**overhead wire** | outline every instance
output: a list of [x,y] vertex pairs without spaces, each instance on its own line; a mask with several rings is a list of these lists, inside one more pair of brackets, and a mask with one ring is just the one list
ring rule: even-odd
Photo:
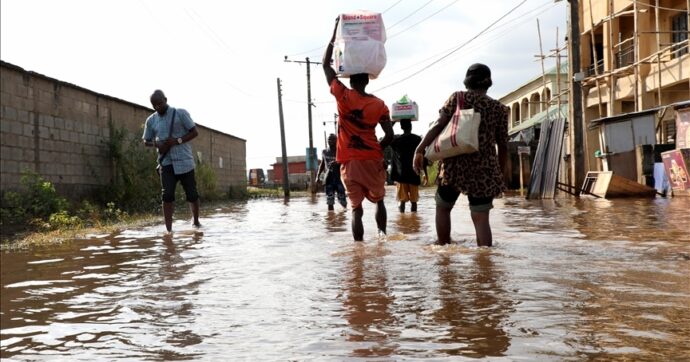
[[506,23],[502,24],[487,32],[482,38],[482,43],[475,43],[463,49],[463,53],[457,53],[448,59],[449,63],[453,63],[450,60],[455,59],[463,55],[471,52],[493,42],[494,40],[499,39],[508,33],[520,26],[531,21],[540,15],[558,6],[558,4],[552,3],[545,4],[551,6],[535,11],[531,11],[528,13],[532,13],[529,17],[525,16],[517,17]]
[[390,26],[388,26],[388,29],[390,29],[401,23],[421,10],[435,0],[430,0],[424,4],[420,7],[415,10],[411,13],[399,20],[397,22]]
[[380,13],[383,14],[384,14],[391,9],[400,3],[403,0],[399,0],[392,5]]
[[527,0],[522,0],[521,2],[483,29],[473,37],[466,41],[438,59],[432,62],[424,67],[404,78],[394,82],[375,90],[375,92],[385,89],[402,82],[408,80],[413,77],[423,72],[453,54],[467,45],[483,34],[506,17],[523,5]]
[[[207,23],[197,12],[190,8],[183,8],[183,10],[190,19],[196,23],[199,28],[203,31],[220,47],[224,48],[228,51],[234,55],[238,54],[236,51],[229,47],[227,43],[216,33],[212,27],[207,24]],[[200,22],[193,17],[190,11],[198,18],[202,21]]]
[[[512,19],[485,32],[484,35],[491,33],[493,34],[487,41],[493,40],[499,38],[516,27],[532,20],[537,16],[559,5],[550,1],[550,0],[534,8],[517,15]],[[411,65],[410,65],[387,74],[387,77],[392,74],[396,74],[437,57],[446,53],[453,53],[459,46],[454,46],[441,52],[435,54]],[[407,80],[408,79],[403,79],[378,89],[374,92],[376,92]],[[319,102],[313,102],[319,104],[335,103],[332,101],[323,101]],[[477,44],[474,46],[469,48],[470,50],[482,46],[481,44]],[[523,4],[521,3],[509,12],[510,13]],[[497,33],[495,32],[503,28],[503,31]],[[416,73],[414,73],[408,77],[416,76]],[[476,36],[472,39],[470,41],[479,37]],[[427,67],[433,65],[433,63],[428,66]],[[464,43],[461,47],[465,45]]]
[[[182,8],[183,11],[192,22],[204,32],[208,38],[220,48],[228,52],[230,55],[234,56],[238,53],[227,45],[228,44],[221,38],[202,16],[192,9]],[[261,98],[256,95],[246,91],[241,87],[231,82],[226,79],[222,79],[222,82],[233,89],[243,94],[248,97],[255,98]]]
[[[533,16],[538,15],[556,6],[556,5],[550,0],[533,9],[519,15],[505,23],[501,24],[497,26],[493,29],[487,32],[487,34],[508,26],[512,24],[516,21],[522,21],[517,24],[531,20]],[[448,52],[455,48],[457,46],[453,46],[428,57],[417,62],[409,65],[402,68],[387,72],[387,76],[393,75],[401,72],[428,61]],[[551,7],[542,10],[542,8],[549,6],[550,4]],[[536,14],[532,15],[529,14],[536,12]]]
[[415,23],[401,31],[387,37],[388,40],[397,36],[407,31],[425,21],[451,6],[459,1],[460,0],[455,0],[442,8],[421,20],[416,23]]

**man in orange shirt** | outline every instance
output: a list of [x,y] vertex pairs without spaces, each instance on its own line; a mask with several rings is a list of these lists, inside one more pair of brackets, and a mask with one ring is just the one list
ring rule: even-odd
[[[339,117],[338,121],[337,162],[341,164],[341,177],[352,206],[352,232],[355,241],[363,241],[362,204],[365,197],[377,205],[375,218],[380,233],[386,234],[387,213],[384,202],[385,191],[386,171],[382,149],[391,143],[394,134],[388,108],[382,100],[370,94],[366,93],[365,89],[369,81],[369,75],[365,73],[350,75],[350,90],[336,76],[336,71],[330,66],[338,23],[337,19],[334,30],[323,57],[323,69],[332,94],[336,99]],[[378,123],[386,134],[379,143],[376,135],[376,127]]]

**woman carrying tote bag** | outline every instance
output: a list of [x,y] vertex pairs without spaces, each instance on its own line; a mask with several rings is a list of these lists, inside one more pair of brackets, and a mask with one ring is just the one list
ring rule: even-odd
[[438,186],[435,197],[436,203],[436,216],[437,244],[449,244],[451,226],[450,213],[460,193],[467,194],[471,216],[475,228],[477,246],[492,246],[492,234],[488,215],[493,206],[493,199],[501,195],[505,188],[504,177],[507,165],[508,122],[509,108],[486,95],[488,88],[492,85],[491,72],[487,65],[476,63],[468,68],[464,82],[467,91],[452,93],[439,112],[439,118],[426,134],[416,149],[413,162],[416,171],[422,169],[425,150],[443,130],[452,118],[458,104],[458,97],[462,97],[462,109],[473,109],[481,115],[481,121],[478,132],[479,152],[462,154],[441,160],[439,166],[439,174],[436,181]]

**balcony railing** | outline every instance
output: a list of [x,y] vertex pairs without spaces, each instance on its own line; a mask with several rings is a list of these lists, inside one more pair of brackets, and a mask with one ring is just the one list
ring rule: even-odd
[[603,59],[599,59],[596,63],[596,65],[594,64],[589,65],[585,71],[587,77],[591,77],[596,75],[599,74],[603,74],[604,70],[604,61]]
[[635,51],[634,46],[635,45],[632,44],[622,47],[621,46],[615,56],[616,68],[621,68],[633,64],[635,59]]

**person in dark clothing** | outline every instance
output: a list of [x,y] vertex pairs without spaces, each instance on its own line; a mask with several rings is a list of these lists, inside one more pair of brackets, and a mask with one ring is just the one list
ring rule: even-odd
[[[410,212],[416,212],[419,195],[418,187],[421,183],[420,176],[413,168],[413,161],[415,150],[422,139],[419,135],[413,134],[411,131],[412,127],[410,119],[401,119],[400,126],[403,131],[402,135],[395,135],[391,145],[393,151],[391,179],[396,183],[397,189],[397,198],[399,202],[399,212],[405,212],[405,205],[408,200],[411,203]],[[423,182],[426,186],[427,181],[426,162],[424,164],[424,171],[422,174]]]
[[337,136],[334,134],[330,134],[328,140],[328,149],[322,151],[322,159],[317,172],[317,182],[321,183],[323,177],[325,185],[325,190],[327,197],[328,210],[334,210],[335,197],[337,192],[338,201],[343,207],[347,207],[347,204],[345,190],[340,177],[340,165],[336,160],[336,154]]

